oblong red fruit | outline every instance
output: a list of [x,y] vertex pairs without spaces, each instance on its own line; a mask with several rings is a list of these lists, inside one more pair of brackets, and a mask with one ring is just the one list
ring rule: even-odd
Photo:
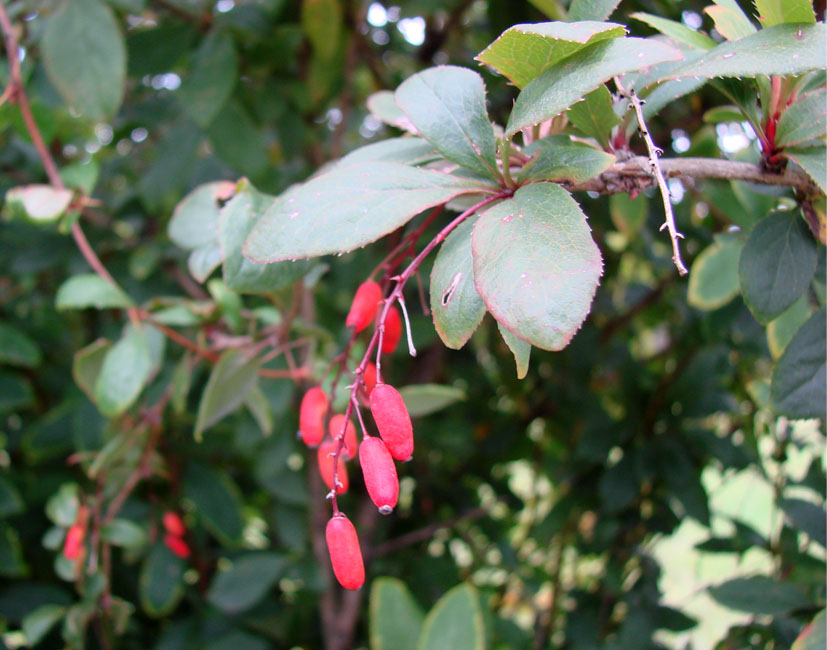
[[326,527],[326,540],[333,570],[338,581],[344,588],[354,590],[359,588],[364,584],[365,574],[363,561],[357,533],[352,523],[345,516],[340,514],[330,519]]
[[358,288],[355,294],[348,314],[346,320],[346,326],[353,329],[357,332],[364,330],[374,319],[379,303],[382,298],[382,291],[380,286],[375,282],[370,280],[361,284]]
[[302,400],[300,407],[299,423],[300,433],[305,444],[309,446],[314,447],[320,443],[324,436],[324,418],[328,404],[327,394],[319,387],[313,387],[306,392]]
[[[358,442],[355,427],[352,421],[348,420],[345,429],[343,455],[346,460],[348,460],[356,457],[358,449]],[[337,414],[332,417],[329,424],[329,434],[334,441],[341,434],[345,419],[344,414]]]
[[180,558],[187,558],[192,553],[188,545],[184,539],[171,533],[167,533],[164,537],[164,543],[170,551]]
[[80,554],[82,548],[85,532],[83,528],[80,524],[73,524],[68,530],[64,541],[63,552],[64,557],[69,560],[76,560]]
[[[317,455],[318,466],[320,474],[324,482],[331,491],[334,485],[334,468],[333,455],[338,447],[338,442],[328,439],[321,443],[318,448]],[[342,494],[346,493],[349,487],[349,482],[343,457],[340,455],[338,462],[337,478],[340,485],[336,488],[336,494]]]
[[381,350],[382,354],[392,354],[396,348],[402,335],[402,320],[398,309],[394,305],[388,312],[384,324],[384,330]]
[[172,511],[166,511],[162,518],[162,523],[166,532],[178,537],[183,537],[186,532],[186,528],[180,516],[176,513]]
[[380,434],[393,458],[403,461],[407,460],[413,455],[414,443],[411,419],[403,399],[399,392],[389,384],[377,384],[370,396],[370,408]]
[[399,487],[396,469],[391,455],[382,439],[375,437],[365,437],[360,447],[359,457],[366,488],[371,499],[382,514],[390,514],[398,502]]
[[377,370],[375,364],[371,362],[368,362],[363,373],[363,378],[365,386],[365,391],[368,397],[369,397],[376,384],[377,378]]

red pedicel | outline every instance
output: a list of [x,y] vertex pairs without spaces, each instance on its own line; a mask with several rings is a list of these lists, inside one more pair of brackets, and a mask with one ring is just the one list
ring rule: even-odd
[[382,514],[390,514],[397,503],[399,490],[399,486],[395,466],[391,455],[382,439],[375,437],[365,437],[360,447],[360,452],[359,456],[366,488],[371,499]]
[[[348,421],[345,431],[344,438],[344,446],[342,454],[346,461],[356,457],[358,450],[358,444],[355,427],[352,421]],[[341,433],[345,417],[343,414],[337,414],[332,417],[329,424],[329,432],[332,439],[336,440]]]
[[[317,458],[319,471],[322,478],[327,487],[332,490],[334,485],[333,477],[334,471],[333,454],[336,450],[338,446],[338,442],[331,440],[326,440],[318,447]],[[337,478],[340,484],[336,491],[336,494],[343,494],[347,492],[349,487],[349,482],[343,457],[340,455],[338,462],[338,467]]]
[[352,590],[360,588],[364,584],[365,574],[363,561],[357,533],[352,523],[343,515],[339,514],[331,518],[326,527],[326,540],[333,570],[338,581],[344,588]]
[[327,410],[328,402],[327,395],[319,386],[309,389],[305,394],[300,405],[299,425],[301,436],[306,445],[314,447],[320,443],[324,436],[324,416]]
[[355,330],[355,332],[360,332],[366,328],[373,320],[382,296],[381,287],[375,282],[370,280],[361,284],[358,288],[354,296],[346,321],[346,326]]
[[398,309],[393,305],[386,316],[381,350],[382,354],[392,354],[396,348],[402,335],[402,320]]
[[73,524],[68,530],[64,541],[63,552],[64,557],[69,560],[73,560],[77,559],[81,551],[85,534],[83,527],[79,524]]
[[369,397],[376,384],[377,378],[377,370],[375,364],[371,362],[368,362],[363,373],[363,378],[365,386],[365,391],[368,397]]
[[162,518],[162,523],[165,531],[177,537],[183,537],[186,532],[186,528],[180,516],[176,513],[172,511],[166,511]]
[[171,533],[167,533],[164,537],[164,543],[169,550],[177,556],[181,558],[186,558],[190,556],[191,551],[184,539]]
[[413,455],[414,443],[411,419],[403,399],[399,392],[389,384],[378,384],[370,394],[370,408],[381,436],[393,458],[402,461],[407,461]]

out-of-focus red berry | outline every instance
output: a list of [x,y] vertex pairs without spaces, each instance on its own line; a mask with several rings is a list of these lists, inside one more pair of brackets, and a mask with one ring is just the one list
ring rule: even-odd
[[[332,490],[334,485],[334,463],[333,455],[337,448],[339,443],[328,438],[319,445],[317,453],[317,458],[320,475],[328,488]],[[343,457],[340,455],[338,462],[337,478],[340,485],[336,488],[336,494],[343,494],[347,492],[349,487],[349,481]]]
[[390,514],[397,503],[399,490],[398,478],[393,460],[384,442],[379,437],[366,437],[361,444],[359,456],[366,488],[371,499],[382,514]]
[[411,419],[403,399],[399,392],[389,384],[378,384],[370,394],[370,408],[380,434],[392,457],[401,461],[407,460],[413,455],[414,443]]
[[[348,420],[345,430],[344,437],[344,446],[342,453],[346,461],[356,457],[358,449],[358,444],[355,426],[352,421]],[[341,433],[346,420],[344,414],[337,414],[332,417],[329,424],[329,434],[334,441]]]
[[186,558],[190,556],[191,552],[190,548],[184,539],[168,532],[164,537],[164,543],[169,550],[177,556],[181,558]]
[[401,338],[403,329],[403,323],[399,311],[396,306],[392,306],[388,312],[384,324],[385,328],[384,330],[381,350],[382,354],[392,354],[395,350]]
[[180,516],[176,513],[172,511],[166,511],[162,518],[162,524],[166,532],[178,537],[183,537],[186,532],[186,528]]
[[355,294],[348,314],[346,320],[346,326],[352,329],[356,332],[360,332],[366,328],[374,319],[379,303],[382,298],[382,294],[381,287],[375,282],[370,280],[361,284],[358,288]]
[[310,389],[305,393],[300,406],[299,425],[301,436],[306,445],[314,447],[320,443],[324,436],[324,418],[328,405],[327,394],[318,386]]

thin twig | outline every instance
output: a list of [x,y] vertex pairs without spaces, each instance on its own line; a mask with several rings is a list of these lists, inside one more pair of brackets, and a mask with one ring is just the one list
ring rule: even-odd
[[640,132],[646,144],[649,155],[649,161],[651,172],[657,180],[663,202],[665,214],[665,221],[659,230],[668,229],[672,244],[673,254],[672,259],[680,275],[686,275],[688,271],[681,258],[679,240],[684,237],[676,228],[674,214],[672,209],[670,192],[659,163],[659,156],[662,152],[653,142],[647,128],[643,115],[641,102],[633,89],[626,90],[615,76],[615,84],[619,92],[630,100],[637,116]]

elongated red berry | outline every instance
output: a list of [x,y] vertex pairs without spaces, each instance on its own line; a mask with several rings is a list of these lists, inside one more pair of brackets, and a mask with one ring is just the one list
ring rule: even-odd
[[[334,485],[334,460],[333,455],[338,447],[338,442],[328,439],[319,445],[317,453],[318,466],[321,477],[328,488],[332,490]],[[340,455],[338,462],[337,480],[340,484],[336,491],[336,494],[342,494],[346,493],[349,487],[349,482],[343,457]]]
[[313,387],[305,393],[300,406],[299,426],[302,439],[307,446],[314,447],[320,443],[324,436],[324,418],[328,404],[327,394],[319,387]]
[[382,514],[390,514],[398,502],[399,485],[395,466],[392,457],[382,439],[375,437],[365,437],[360,447],[359,457],[366,488],[371,499]]
[[364,330],[373,320],[376,314],[379,302],[382,298],[382,294],[381,287],[375,282],[370,280],[361,284],[358,288],[354,296],[346,321],[346,326],[353,329],[357,332]]
[[162,518],[162,523],[166,532],[178,537],[183,537],[186,532],[186,528],[180,516],[176,513],[172,511],[166,511]]
[[73,524],[68,530],[64,541],[63,552],[64,557],[69,560],[73,560],[77,559],[81,551],[85,534],[84,528],[79,524]]
[[[358,442],[355,427],[352,421],[348,420],[344,435],[344,447],[342,453],[346,461],[356,457],[358,449]],[[342,433],[342,429],[345,423],[345,416],[342,414],[337,414],[332,417],[329,424],[329,432],[332,439],[336,440],[338,436]]]
[[394,305],[388,312],[384,325],[385,326],[381,350],[382,354],[392,354],[396,348],[402,335],[402,330],[403,326],[401,317],[398,309]]
[[326,540],[333,570],[338,581],[344,588],[354,590],[359,588],[364,584],[365,574],[363,561],[357,533],[352,523],[345,516],[340,514],[330,519],[326,527]]
[[170,551],[180,558],[186,558],[190,556],[191,551],[188,545],[184,539],[171,533],[167,533],[164,537],[164,543]]
[[363,377],[366,393],[369,397],[376,384],[377,378],[377,370],[375,364],[371,362],[368,362],[364,371]]
[[396,389],[387,384],[378,384],[370,394],[370,408],[381,436],[393,458],[403,461],[411,458],[414,448],[414,443],[411,419],[402,397]]

